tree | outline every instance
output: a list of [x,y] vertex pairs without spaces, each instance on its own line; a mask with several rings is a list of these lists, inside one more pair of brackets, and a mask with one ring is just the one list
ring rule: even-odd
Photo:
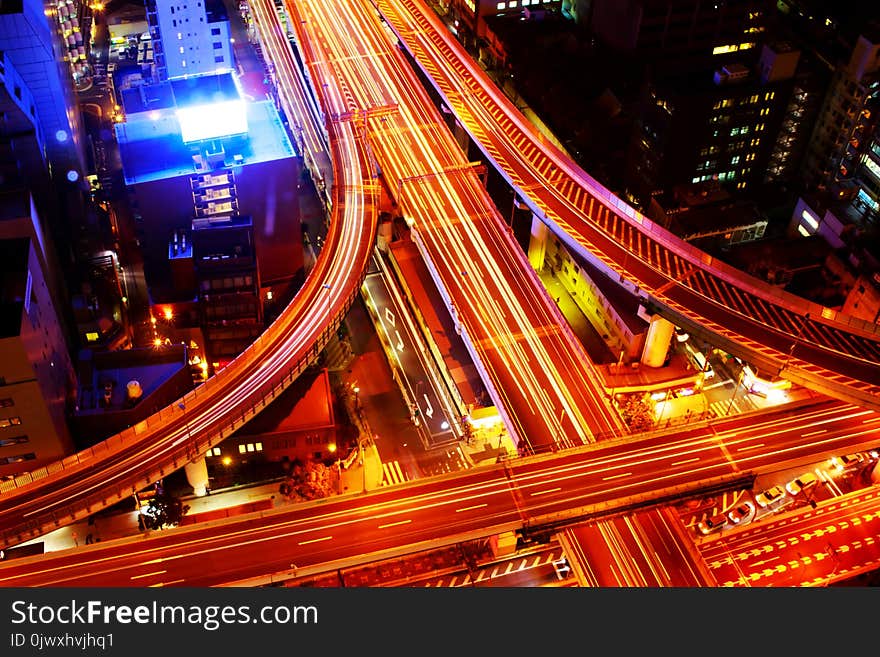
[[191,508],[187,505],[183,505],[181,501],[173,495],[165,490],[162,490],[150,500],[146,509],[142,511],[144,525],[146,529],[161,529],[178,525],[182,517]]
[[630,430],[634,432],[638,432],[647,431],[653,428],[655,424],[654,409],[649,396],[641,394],[632,394],[627,396],[619,405],[621,417]]

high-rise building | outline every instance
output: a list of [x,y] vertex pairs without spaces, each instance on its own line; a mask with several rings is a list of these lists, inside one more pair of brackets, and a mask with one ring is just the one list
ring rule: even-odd
[[75,385],[69,353],[46,282],[43,265],[31,237],[0,239],[0,353],[4,354],[0,362],[0,476],[33,469],[72,453],[73,447],[67,422],[68,403],[72,398]]
[[811,140],[805,167],[805,176],[808,183],[820,189],[826,189],[851,202],[855,210],[868,218],[880,218],[880,100],[880,25],[868,26],[855,40],[848,59],[837,65]]
[[589,17],[590,29],[600,42],[622,54],[644,60],[657,69],[668,68],[676,72],[721,67],[732,61],[741,61],[745,54],[758,52],[774,10],[774,1],[768,0],[593,0]]
[[272,101],[245,102],[233,73],[228,73],[182,78],[130,89],[122,97],[127,121],[115,125],[132,212],[139,227],[145,272],[153,304],[192,299],[196,291],[175,285],[172,270],[182,263],[169,260],[169,247],[183,230],[191,244],[193,220],[216,220],[237,216],[250,216],[253,223],[255,257],[262,281],[293,279],[304,266],[299,227],[297,184],[301,171],[301,160],[297,155]]
[[[735,191],[749,191],[792,170],[790,163],[797,144],[805,140],[807,125],[801,121],[803,109],[797,101],[806,102],[802,92],[795,93],[797,67],[800,53],[786,44],[762,47],[762,54],[757,65],[728,64],[712,72],[694,73],[652,79],[646,83],[627,162],[627,188],[635,201],[647,206],[652,195],[669,191],[676,185],[714,180]],[[780,141],[780,133],[786,120],[788,141]]]
[[147,0],[146,7],[156,71],[160,81],[191,75],[200,75],[230,70],[234,67],[228,17],[222,0]]
[[0,51],[16,70],[18,80],[12,83],[12,93],[19,101],[26,92],[33,103],[25,109],[33,119],[40,148],[46,155],[52,178],[58,183],[66,179],[79,182],[84,174],[82,135],[72,79],[72,63],[62,32],[62,19],[54,3],[45,3],[40,0],[4,0],[0,5]]
[[246,216],[232,216],[216,219],[202,218],[192,221],[192,248],[198,291],[200,322],[204,336],[206,354],[212,364],[223,366],[257,338],[263,330],[259,272],[257,267],[251,218]]

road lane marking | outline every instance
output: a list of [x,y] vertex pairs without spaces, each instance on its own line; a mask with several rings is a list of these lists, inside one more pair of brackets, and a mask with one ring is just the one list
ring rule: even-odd
[[332,536],[328,536],[326,537],[312,539],[298,543],[299,546],[303,545],[319,542],[330,540],[332,539]]
[[482,504],[476,505],[475,505],[458,509],[455,510],[456,513],[461,512],[478,509],[488,506],[487,502]]
[[601,479],[604,481],[631,476],[633,474],[629,472],[621,474],[604,477]]
[[168,586],[175,584],[181,583],[185,581],[185,579],[180,579],[167,582],[162,582],[150,585],[149,587],[152,588]]
[[697,461],[701,460],[700,459],[699,457],[695,457],[690,459],[674,462],[671,465],[673,466],[685,464]]
[[389,528],[392,527],[407,524],[413,522],[409,519],[405,520],[395,522],[379,525],[379,529]]
[[562,490],[561,486],[556,488],[550,489],[548,489],[543,491],[539,491],[530,493],[531,496],[535,496],[540,495],[557,492]]
[[130,577],[131,580],[134,580],[149,577],[155,575],[159,575],[167,572],[167,570],[160,570],[162,571],[157,571],[149,573],[133,576]]
[[827,432],[827,429],[824,429],[820,430],[807,433],[802,434],[802,437],[807,438],[805,437],[810,437],[816,435],[822,434]]
[[736,451],[743,451],[763,447],[766,445],[763,443],[757,443],[752,445],[738,448],[737,447]]

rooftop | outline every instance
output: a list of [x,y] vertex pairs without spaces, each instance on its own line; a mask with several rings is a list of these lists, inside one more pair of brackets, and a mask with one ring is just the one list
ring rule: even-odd
[[78,399],[80,414],[102,413],[109,410],[120,410],[131,407],[134,400],[129,399],[129,382],[137,382],[141,395],[140,399],[147,398],[180,369],[186,367],[186,350],[181,345],[159,348],[138,348],[119,351],[101,352],[81,351],[78,367],[78,376],[80,388]]
[[239,90],[231,73],[223,73],[214,75],[201,75],[174,79],[168,82],[173,93],[173,100],[178,107],[187,107],[216,104],[216,103],[236,100],[240,98]]
[[[193,156],[199,148],[184,143],[177,117],[172,113],[163,113],[154,120],[129,121],[115,125],[126,182],[131,185],[198,173]],[[226,158],[230,164],[236,154],[242,157],[240,164],[245,165],[293,157],[295,152],[277,111],[270,100],[253,103],[245,103],[248,133],[213,140],[222,144],[226,153]]]

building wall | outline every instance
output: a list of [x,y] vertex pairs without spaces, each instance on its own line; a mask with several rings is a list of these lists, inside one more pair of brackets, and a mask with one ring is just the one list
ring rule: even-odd
[[653,83],[645,86],[627,160],[626,182],[628,191],[642,204],[647,204],[652,194],[670,191],[674,185],[717,180],[731,190],[750,190],[763,183],[793,87],[793,80],[762,84],[754,77],[750,80],[709,85],[704,82],[702,90],[685,88],[679,84]]
[[773,0],[726,0],[722,2],[708,2],[704,0],[593,0],[590,17],[590,28],[600,41],[617,50],[660,59],[680,69],[698,69],[710,63],[723,62],[732,54],[738,56],[755,48],[766,30],[769,19],[775,11]]
[[33,97],[39,129],[50,160],[63,177],[70,168],[82,175],[84,171],[84,160],[79,112],[74,111],[76,104],[69,65],[62,53],[60,28],[56,13],[49,9],[39,0],[23,0],[21,12],[0,12],[0,49],[12,63]]
[[[0,442],[0,476],[33,469],[71,453],[73,447],[67,423],[68,403],[72,398],[75,381],[71,361],[35,250],[32,244],[29,249],[28,269],[31,279],[30,301],[22,311],[20,335],[0,340],[0,400],[12,400],[8,402],[0,402],[0,418],[18,418],[15,424],[0,427],[0,441],[27,436],[27,440],[16,444],[4,445]],[[3,459],[19,457],[26,454],[34,457],[5,464]]]
[[[234,167],[238,214],[252,216],[255,243],[260,279],[268,284],[294,277],[303,267],[297,186],[301,170],[301,160],[297,158],[285,158]],[[168,245],[175,229],[189,229],[195,212],[192,188],[189,174],[136,184],[130,187],[130,195],[143,251],[147,280],[157,302],[173,300],[170,265],[168,261]]]
[[157,64],[162,78],[166,79],[214,72],[218,69],[233,69],[233,61],[228,20],[209,22],[203,0],[151,0],[148,4],[148,11],[156,13],[150,18],[157,22],[160,36],[153,34],[154,43],[160,41],[163,56],[162,66]]

